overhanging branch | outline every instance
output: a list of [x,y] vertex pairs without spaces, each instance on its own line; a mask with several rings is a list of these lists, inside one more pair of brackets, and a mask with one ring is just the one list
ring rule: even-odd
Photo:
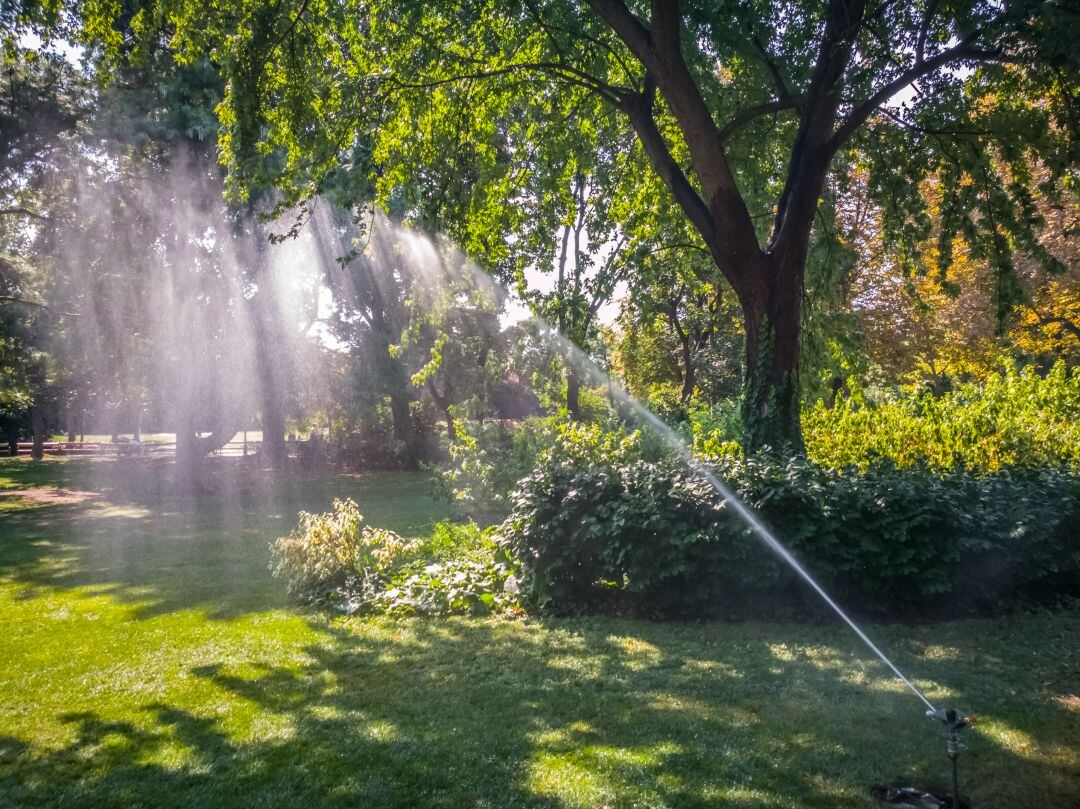
[[653,167],[707,243],[713,239],[715,226],[707,205],[688,179],[671,154],[667,144],[657,126],[652,113],[655,88],[648,73],[645,92],[624,100],[620,107],[629,119]]
[[853,135],[856,130],[881,106],[902,90],[919,79],[930,74],[953,61],[970,60],[987,60],[993,53],[997,59],[1002,55],[996,51],[981,51],[971,48],[972,44],[985,32],[982,28],[968,35],[956,45],[941,52],[931,58],[916,62],[913,66],[886,84],[855,108],[837,129],[829,141],[829,148],[834,152]]
[[734,134],[741,127],[761,116],[793,108],[801,108],[804,102],[804,96],[789,96],[760,104],[743,110],[738,113],[724,126],[719,131],[720,140],[726,143]]
[[448,84],[479,79],[493,78],[518,72],[538,72],[597,93],[613,104],[618,104],[621,98],[628,94],[629,90],[608,84],[587,73],[567,65],[549,62],[516,63],[499,68],[469,72],[427,81],[409,82],[393,79],[393,84],[399,87],[409,89],[431,89]]
[[46,215],[38,213],[24,207],[9,207],[7,208],[0,208],[0,216],[24,216],[37,219],[43,221],[50,221],[50,217]]

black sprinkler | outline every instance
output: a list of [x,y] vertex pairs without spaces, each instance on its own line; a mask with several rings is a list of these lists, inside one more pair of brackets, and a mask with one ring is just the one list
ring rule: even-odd
[[962,716],[955,708],[940,708],[927,711],[927,716],[942,723],[945,728],[946,747],[947,755],[951,763],[952,785],[952,807],[960,807],[958,761],[960,745],[959,741],[960,731],[967,727],[974,722],[974,716]]
[[952,778],[952,796],[942,795],[927,791],[919,787],[887,785],[874,785],[870,791],[871,796],[884,804],[922,809],[970,809],[970,804],[960,799],[959,786],[958,761],[960,746],[960,731],[974,723],[975,717],[963,715],[955,709],[947,708],[936,709],[932,708],[925,713],[929,718],[942,723],[945,729],[947,755],[951,762]]

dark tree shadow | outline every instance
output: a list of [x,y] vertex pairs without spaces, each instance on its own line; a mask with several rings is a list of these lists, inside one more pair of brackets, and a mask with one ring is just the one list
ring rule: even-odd
[[[759,626],[695,627],[612,620],[520,624],[470,621],[380,621],[360,626],[315,618],[320,640],[304,648],[302,664],[290,666],[225,661],[193,668],[191,674],[215,696],[206,711],[149,701],[146,723],[108,722],[91,713],[64,717],[77,731],[75,741],[58,749],[36,750],[10,738],[0,746],[0,793],[10,805],[159,806],[600,807],[870,807],[869,785],[892,780],[932,787],[946,774],[941,740],[914,700],[851,654],[855,649],[821,642],[836,633]],[[974,736],[965,755],[966,775],[980,809],[1069,806],[1078,775],[1037,756],[1022,756]],[[999,705],[993,719],[1023,732],[1061,733],[1061,745],[1080,741],[1065,712],[1035,729],[1026,715],[1026,697]],[[954,698],[968,701],[962,679]],[[245,727],[234,714],[253,716]]]

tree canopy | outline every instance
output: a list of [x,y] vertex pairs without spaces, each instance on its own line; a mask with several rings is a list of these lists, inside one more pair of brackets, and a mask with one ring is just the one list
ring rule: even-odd
[[[575,177],[626,166],[618,185],[603,187],[615,228],[632,250],[685,241],[709,252],[713,274],[730,285],[742,306],[746,341],[744,419],[750,445],[798,439],[800,327],[808,261],[832,212],[822,199],[842,194],[853,164],[869,164],[869,190],[887,226],[888,247],[908,262],[928,235],[929,213],[920,183],[933,173],[941,186],[938,264],[946,268],[958,233],[1004,277],[1015,273],[1015,252],[1052,262],[1036,235],[1038,185],[1061,181],[1076,163],[1076,56],[1069,37],[1077,14],[1065,4],[1045,2],[898,3],[833,0],[829,3],[655,2],[648,7],[620,2],[411,3],[171,3],[140,3],[131,27],[145,42],[167,38],[182,60],[213,58],[227,80],[220,145],[237,195],[266,182],[280,188],[289,202],[308,198],[346,176],[359,175],[385,205],[426,226],[447,231],[472,255],[496,271],[537,259],[537,244],[554,247],[553,223],[572,224]],[[106,36],[104,53],[118,49]]]
[[[982,323],[987,347],[999,347],[1004,333],[1034,354],[1073,334],[1071,213],[1076,206],[1078,60],[1070,38],[1078,12],[1057,0],[893,3],[889,0],[654,2],[531,0],[511,2],[389,2],[132,0],[126,3],[28,4],[5,21],[11,31],[77,40],[106,93],[98,121],[139,121],[118,129],[133,147],[183,138],[215,148],[226,170],[226,193],[236,210],[311,211],[318,197],[345,212],[372,205],[432,233],[444,233],[584,348],[599,339],[597,311],[628,289],[625,309],[640,337],[681,355],[670,368],[684,400],[729,371],[731,357],[702,374],[704,346],[741,341],[742,428],[745,446],[801,445],[800,412],[807,397],[834,396],[866,347],[886,343],[896,329],[940,346],[941,336],[916,326],[927,307],[954,319],[951,335],[969,334],[959,322]],[[713,339],[719,302],[739,308],[739,325],[718,342]],[[892,342],[871,361],[911,366],[912,358]],[[965,296],[992,301],[993,311],[961,306]],[[567,403],[574,415],[577,379],[565,379]]]

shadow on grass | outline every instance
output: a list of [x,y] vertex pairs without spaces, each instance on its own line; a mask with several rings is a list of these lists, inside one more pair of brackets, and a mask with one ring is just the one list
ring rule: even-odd
[[[785,625],[693,626],[610,620],[511,622],[445,621],[331,621],[311,616],[319,640],[301,648],[275,647],[258,659],[238,664],[232,648],[221,648],[221,661],[192,667],[159,698],[145,701],[137,689],[90,712],[59,716],[72,735],[33,744],[14,736],[0,737],[0,806],[599,807],[868,807],[868,785],[881,780],[930,786],[946,770],[941,739],[915,700],[884,675],[842,627]],[[155,496],[156,478],[125,489],[102,473],[100,503],[27,507],[0,522],[0,579],[16,583],[24,599],[46,589],[85,587],[133,605],[138,618],[195,607],[220,618],[283,604],[280,588],[266,574],[267,542],[292,527],[297,508],[322,509],[335,494],[353,493],[375,523],[407,533],[435,514],[419,478],[289,478],[271,492],[242,478],[224,482],[214,496],[190,500]],[[973,732],[964,765],[979,809],[1067,806],[1080,794],[1080,722],[1053,696],[1077,685],[1078,614],[893,631],[881,639],[921,681],[949,686],[948,704],[985,711],[992,732]]]
[[[214,695],[198,712],[154,701],[143,705],[140,721],[112,722],[90,713],[63,717],[76,731],[76,740],[58,749],[33,749],[12,738],[0,743],[0,793],[13,805],[141,806],[616,807],[869,807],[868,785],[893,778],[929,785],[926,774],[945,770],[940,740],[909,697],[886,680],[865,676],[846,651],[833,646],[799,646],[799,629],[770,627],[686,627],[613,620],[531,623],[440,621],[330,622],[315,618],[320,640],[305,648],[299,665],[225,662],[196,667],[190,673]],[[966,764],[979,809],[1068,806],[1077,775],[1036,756],[1022,756],[984,739],[975,744]],[[1016,701],[1001,708],[1000,722],[1020,721],[1025,703]],[[1068,733],[1066,716],[1041,731]],[[251,715],[245,725],[232,714]]]
[[335,497],[353,496],[372,523],[413,537],[449,514],[448,508],[431,500],[427,478],[414,474],[350,475],[289,473],[277,475],[260,472],[228,459],[211,466],[208,490],[199,496],[178,497],[169,493],[170,464],[155,461],[87,459],[63,462],[0,461],[0,480],[19,482],[20,489],[50,485],[99,492],[99,496],[66,505],[28,500],[4,511],[0,523],[0,579],[22,584],[22,598],[32,597],[45,588],[87,588],[135,605],[137,618],[187,609],[202,609],[217,619],[284,605],[282,588],[272,581],[267,570],[270,542],[294,528],[299,510],[324,511]]

